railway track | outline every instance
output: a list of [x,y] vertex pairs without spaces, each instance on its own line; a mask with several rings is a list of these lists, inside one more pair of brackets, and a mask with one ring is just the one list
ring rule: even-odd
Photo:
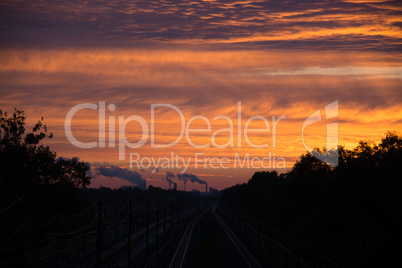
[[183,235],[175,253],[170,263],[169,268],[171,268],[184,267],[186,255],[188,251],[190,241],[193,230],[196,223],[202,216],[203,215],[199,215],[196,217],[188,224],[186,229]]
[[246,247],[237,237],[227,225],[219,215],[216,211],[216,205],[212,210],[212,212],[215,217],[227,235],[238,251],[243,260],[246,267],[250,267],[253,268],[258,267],[262,268],[263,267],[253,256]]

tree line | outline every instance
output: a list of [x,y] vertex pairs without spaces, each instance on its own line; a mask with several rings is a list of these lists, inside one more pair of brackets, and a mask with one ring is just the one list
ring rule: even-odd
[[[319,160],[310,153],[303,154],[288,173],[279,174],[275,171],[256,172],[248,182],[243,184],[234,186],[223,190],[221,197],[222,202],[239,209],[254,218],[261,220],[270,227],[284,229],[291,232],[306,241],[316,243],[334,253],[354,265],[372,264],[376,262],[384,264],[397,255],[395,245],[397,232],[402,224],[402,168],[402,137],[396,132],[387,132],[380,142],[368,141],[360,141],[354,149],[346,149],[343,145],[338,148],[339,165],[334,168]],[[326,152],[325,148],[320,152]]]

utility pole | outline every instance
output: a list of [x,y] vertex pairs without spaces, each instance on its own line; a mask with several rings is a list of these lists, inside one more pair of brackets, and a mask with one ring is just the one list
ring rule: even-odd
[[148,250],[149,242],[149,208],[150,210],[149,205],[149,197],[148,197],[146,202],[147,207],[146,220],[146,250]]
[[181,223],[183,223],[184,219],[184,210],[183,207],[184,209],[183,203],[183,199],[181,199]]
[[171,222],[172,228],[174,225],[174,205],[173,207],[174,203],[173,203],[174,201],[173,196],[172,196],[170,201],[171,206],[170,210]]
[[166,242],[166,238],[165,240],[166,234],[166,199],[165,197],[164,204],[164,221],[163,225],[164,223],[163,232],[163,243],[165,246]]
[[98,213],[97,218],[98,216],[97,225],[97,229],[96,248],[96,266],[100,267],[102,264],[102,224],[103,212],[102,197],[100,197],[98,203]]
[[156,225],[156,251],[158,250],[159,244],[159,213],[160,215],[159,210],[159,196],[157,199],[157,210]]
[[18,267],[25,267],[26,263],[25,259],[26,255],[26,246],[25,248],[26,240],[26,225],[27,215],[26,200],[26,196],[24,195],[21,202],[21,211],[20,216],[21,228],[19,232],[18,249]]
[[128,238],[128,245],[127,262],[127,266],[130,267],[131,265],[131,246],[132,228],[132,199],[130,196],[129,205],[129,215]]

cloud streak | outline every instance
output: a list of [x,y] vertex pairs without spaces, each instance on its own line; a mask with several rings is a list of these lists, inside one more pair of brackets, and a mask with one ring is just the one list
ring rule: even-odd
[[81,2],[48,1],[32,2],[10,0],[2,1],[1,22],[3,27],[0,33],[3,46],[9,46],[20,44],[35,46],[64,46],[83,47],[104,46],[108,47],[143,46],[167,44],[200,45],[210,44],[237,47],[279,47],[296,48],[315,47],[319,49],[325,46],[344,50],[346,41],[348,47],[360,50],[369,49],[380,50],[384,48],[398,50],[401,33],[400,29],[402,5],[397,1],[295,1],[261,1],[257,0],[245,1],[178,1],[113,1]]

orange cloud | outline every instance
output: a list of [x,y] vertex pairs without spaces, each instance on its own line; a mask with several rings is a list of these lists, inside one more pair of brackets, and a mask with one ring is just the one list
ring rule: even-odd
[[[213,51],[124,49],[72,50],[2,50],[0,67],[2,99],[1,104],[3,110],[11,111],[15,107],[26,111],[32,125],[42,114],[55,137],[49,144],[60,154],[67,157],[78,156],[85,161],[96,162],[108,162],[128,167],[130,152],[149,158],[170,157],[172,152],[180,157],[189,158],[189,168],[191,172],[213,175],[225,174],[226,178],[216,176],[216,185],[222,188],[246,180],[256,169],[234,169],[233,163],[238,155],[242,159],[246,156],[263,158],[270,154],[284,158],[286,167],[291,167],[296,159],[306,150],[301,141],[301,131],[303,123],[309,115],[335,100],[339,100],[339,142],[352,148],[360,138],[379,139],[386,130],[402,130],[400,55],[393,53],[332,51],[327,53],[295,50],[254,51]],[[182,111],[186,124],[192,116],[202,115],[211,122],[211,130],[206,133],[192,133],[189,139],[196,144],[207,144],[208,148],[198,149],[191,146],[185,136],[175,146],[163,149],[152,148],[149,137],[145,145],[136,149],[126,148],[126,161],[119,161],[118,138],[119,116],[139,115],[148,123],[150,136],[151,107],[152,103],[168,103],[176,106]],[[106,148],[81,149],[74,146],[67,140],[64,130],[65,117],[70,109],[80,103],[97,103],[116,104],[116,111],[106,113]],[[155,118],[155,141],[161,144],[174,141],[180,133],[180,118],[174,110],[158,109]],[[75,137],[82,142],[99,141],[98,111],[88,109],[78,112],[73,119],[72,130]],[[247,143],[244,134],[244,126],[249,118],[256,115],[264,117],[269,121],[269,132],[248,134],[250,141],[258,145],[268,143],[268,148],[254,148]],[[325,146],[326,122],[320,122],[305,130],[305,142],[313,147]],[[207,163],[207,169],[195,169],[196,161],[194,155],[201,152],[205,158],[226,157],[232,162],[228,170],[216,169]],[[216,130],[231,127],[225,120],[213,120],[218,116],[227,116],[233,120],[233,137],[226,131],[216,135],[216,144],[233,144],[218,149],[213,146],[212,135]],[[126,126],[126,137],[131,143],[141,139],[142,129],[138,123],[132,122]],[[115,118],[115,147],[109,147],[109,115]],[[273,147],[273,117],[287,116],[277,124],[276,147]],[[262,120],[254,120],[249,128],[265,128]],[[197,120],[192,123],[191,128],[206,128],[204,121]],[[241,147],[237,146],[239,122],[241,126]],[[240,100],[242,119],[238,121],[237,104]]]

